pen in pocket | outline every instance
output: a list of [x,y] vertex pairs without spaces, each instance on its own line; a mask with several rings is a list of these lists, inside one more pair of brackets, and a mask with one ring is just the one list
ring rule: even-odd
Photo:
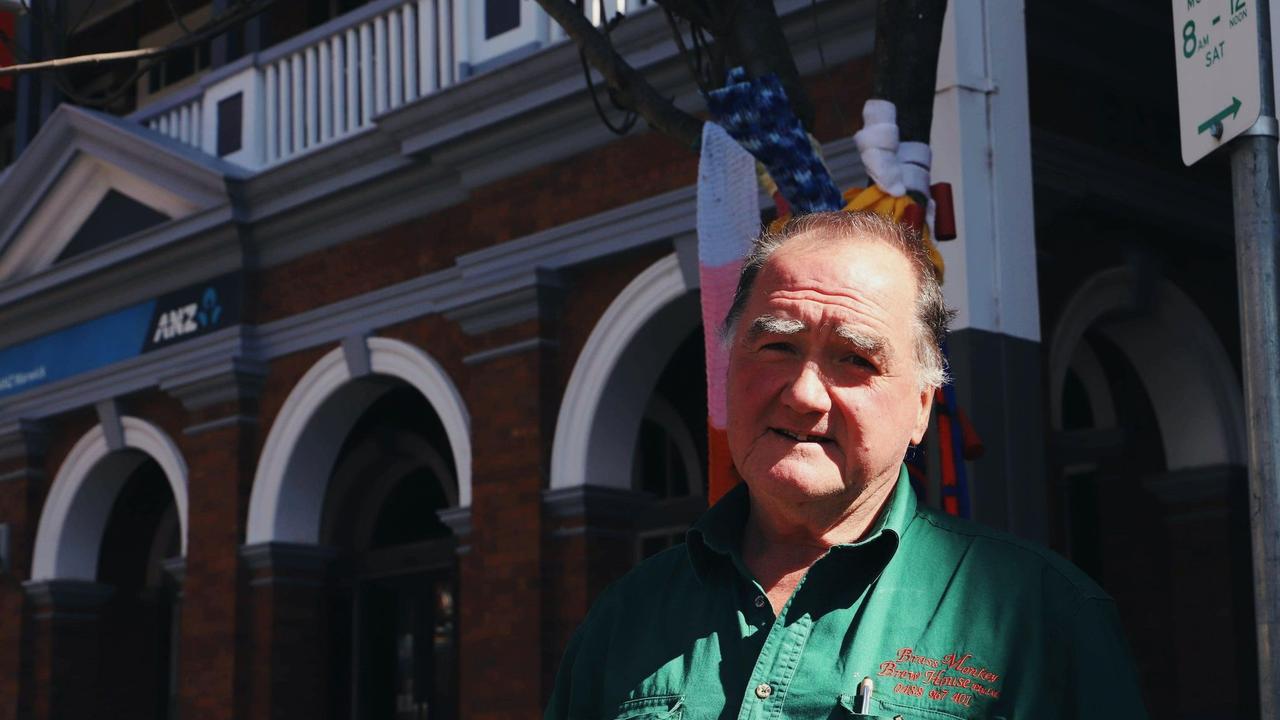
[[871,698],[874,684],[870,677],[864,677],[864,679],[859,683],[854,703],[854,711],[859,714],[869,714],[871,710]]

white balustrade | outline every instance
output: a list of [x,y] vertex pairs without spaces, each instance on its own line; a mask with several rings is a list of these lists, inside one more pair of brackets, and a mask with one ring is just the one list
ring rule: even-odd
[[[132,117],[155,131],[212,154],[217,154],[218,102],[238,92],[254,94],[242,100],[244,142],[228,153],[229,159],[255,169],[267,168],[370,127],[375,117],[454,85],[478,68],[502,63],[502,46],[475,39],[477,0],[376,0],[363,7],[239,63],[239,70],[213,71],[201,85],[135,113]],[[598,0],[588,0],[586,11],[593,21],[602,24],[619,12],[632,13],[655,5],[653,0],[606,0],[602,10]],[[566,39],[562,30],[537,10],[532,20],[524,19],[519,30],[542,46]]]
[[201,100],[198,98],[172,107],[146,121],[146,126],[164,135],[197,148],[201,148]]

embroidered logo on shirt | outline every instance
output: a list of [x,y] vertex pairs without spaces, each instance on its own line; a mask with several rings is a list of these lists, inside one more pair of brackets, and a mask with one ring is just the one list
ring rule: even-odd
[[917,654],[908,646],[899,649],[895,657],[880,663],[877,676],[896,680],[893,693],[914,697],[928,698],[935,701],[945,701],[970,708],[975,697],[1000,698],[999,684],[1002,676],[975,662],[971,653],[958,651],[946,655],[940,659]]

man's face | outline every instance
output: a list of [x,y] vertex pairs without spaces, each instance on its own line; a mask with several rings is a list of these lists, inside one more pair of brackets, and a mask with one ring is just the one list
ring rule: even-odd
[[932,392],[919,386],[913,331],[916,281],[906,258],[897,249],[876,240],[816,241],[801,235],[776,251],[760,272],[736,329],[728,363],[728,442],[733,462],[751,489],[753,499],[799,505],[826,498],[849,502],[870,486],[895,477],[908,443],[919,443],[927,426]]

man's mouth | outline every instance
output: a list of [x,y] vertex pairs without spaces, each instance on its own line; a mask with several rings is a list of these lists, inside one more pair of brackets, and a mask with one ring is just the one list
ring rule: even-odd
[[799,442],[832,443],[832,438],[821,435],[815,435],[792,431],[781,428],[770,428],[773,432],[790,439]]

